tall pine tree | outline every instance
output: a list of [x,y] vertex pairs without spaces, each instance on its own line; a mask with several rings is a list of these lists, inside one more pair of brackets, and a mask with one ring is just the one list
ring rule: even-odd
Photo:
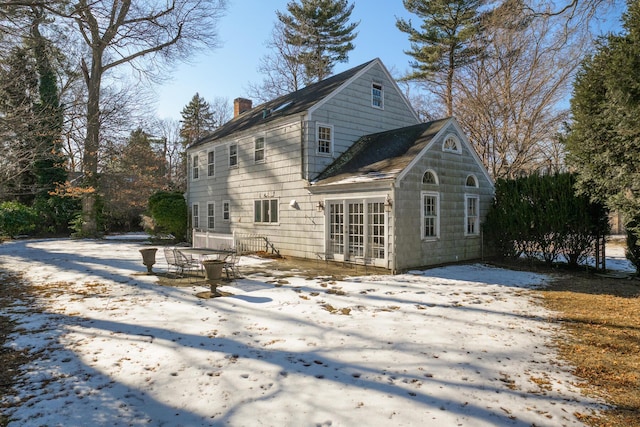
[[411,65],[414,71],[403,79],[410,81],[426,81],[441,89],[440,94],[444,101],[448,115],[453,116],[453,90],[454,76],[457,71],[474,60],[480,53],[480,48],[472,44],[480,30],[480,16],[479,9],[484,4],[484,0],[403,0],[404,8],[423,19],[419,29],[414,28],[410,20],[397,19],[396,25],[399,30],[408,34],[411,45],[411,50],[404,52],[415,58]]
[[353,32],[360,23],[348,23],[355,4],[349,4],[347,0],[301,0],[300,4],[292,1],[287,4],[288,13],[276,12],[279,20],[284,26],[284,33],[286,42],[293,46],[301,48],[297,53],[298,57],[286,59],[304,65],[306,84],[322,80],[331,74],[335,64],[339,62],[346,62],[350,51],[354,49],[353,41],[358,34]]
[[631,0],[628,4],[628,10],[623,19],[624,33],[620,35],[610,35],[603,40],[593,56],[585,60],[575,82],[571,108],[573,122],[566,144],[569,164],[579,172],[579,190],[591,195],[593,199],[604,202],[612,210],[617,210],[623,214],[629,231],[640,238],[640,120],[640,24],[640,0]]

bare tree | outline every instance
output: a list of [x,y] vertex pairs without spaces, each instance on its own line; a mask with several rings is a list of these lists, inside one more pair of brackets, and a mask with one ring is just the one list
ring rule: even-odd
[[581,33],[562,24],[558,27],[561,17],[543,16],[528,19],[522,12],[523,3],[512,1],[506,3],[484,23],[488,29],[484,40],[485,54],[456,79],[455,111],[457,117],[469,135],[471,140],[486,166],[494,177],[512,177],[538,170],[559,167],[558,134],[563,124],[568,118],[567,108],[561,105],[570,92],[572,78],[578,66],[585,43]]
[[260,59],[260,63],[258,67],[258,72],[264,76],[262,83],[258,84],[254,84],[250,83],[248,89],[248,96],[253,99],[259,102],[266,102],[286,94],[294,92],[300,89],[304,86],[305,71],[304,66],[301,62],[294,60],[301,55],[302,51],[301,47],[287,43],[284,31],[284,25],[279,21],[277,21],[272,31],[271,38],[265,45],[272,51]]
[[[80,63],[87,92],[86,117],[86,134],[84,139],[83,162],[84,183],[87,187],[98,190],[98,155],[101,143],[101,113],[100,104],[103,85],[107,72],[121,65],[129,64],[142,74],[151,75],[153,69],[173,61],[187,58],[195,47],[205,45],[214,48],[217,44],[216,24],[225,8],[225,0],[171,0],[167,2],[122,0],[117,2],[102,0],[91,1],[80,0],[69,8],[62,8],[55,10],[61,17],[72,20],[72,28],[77,31],[85,47]],[[96,191],[87,191],[83,199],[83,212],[82,233],[86,235],[97,235]]]
[[154,129],[155,135],[163,142],[162,150],[165,161],[165,174],[170,190],[186,191],[186,166],[185,147],[180,133],[181,127],[180,121],[172,119],[162,119],[154,123]]

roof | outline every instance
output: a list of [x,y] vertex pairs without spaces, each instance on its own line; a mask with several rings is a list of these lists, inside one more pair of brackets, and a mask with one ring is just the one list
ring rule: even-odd
[[339,157],[312,182],[312,186],[329,185],[386,180],[394,180],[423,150],[451,119],[447,118],[411,126],[363,136],[345,152]]
[[379,59],[375,59],[330,77],[299,90],[264,103],[242,113],[208,135],[193,143],[190,147],[195,147],[230,135],[279,118],[303,113],[336,90],[359,72]]

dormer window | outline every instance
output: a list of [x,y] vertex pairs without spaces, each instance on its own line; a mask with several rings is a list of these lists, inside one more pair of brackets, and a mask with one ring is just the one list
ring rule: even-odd
[[461,147],[459,139],[454,135],[452,134],[446,137],[443,144],[443,151],[456,153],[457,154],[461,154]]
[[382,109],[384,108],[384,96],[383,87],[381,83],[372,82],[372,107]]

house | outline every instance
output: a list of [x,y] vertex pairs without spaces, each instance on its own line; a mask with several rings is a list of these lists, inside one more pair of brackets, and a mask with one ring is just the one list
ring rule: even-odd
[[375,59],[300,90],[256,107],[248,100],[239,98],[234,101],[234,118],[211,134],[191,145],[187,150],[189,174],[187,195],[194,246],[248,245],[252,238],[285,256],[369,264],[396,271],[417,267],[479,258],[482,252],[481,223],[492,201],[495,186],[454,117],[422,124],[380,59]]

